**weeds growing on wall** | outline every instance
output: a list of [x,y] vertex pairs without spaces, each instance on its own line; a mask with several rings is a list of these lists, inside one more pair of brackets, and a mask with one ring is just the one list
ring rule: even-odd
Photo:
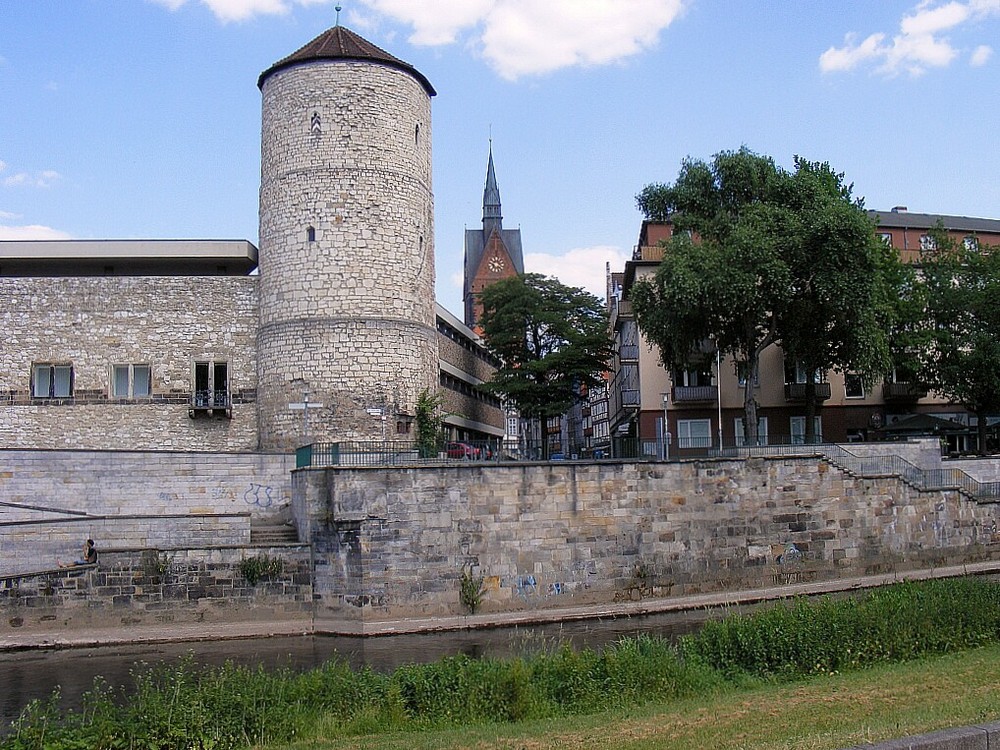
[[481,604],[485,592],[484,587],[484,577],[481,575],[477,576],[472,573],[471,569],[466,568],[463,572],[460,581],[460,600],[463,605],[469,609],[470,613],[474,614]]
[[199,670],[190,659],[151,669],[136,669],[133,688],[119,693],[98,682],[80,712],[62,713],[56,696],[31,704],[0,742],[0,750],[47,748],[234,748],[333,737],[574,715],[696,695],[751,679],[789,679],[967,648],[1000,640],[1000,585],[979,578],[893,585],[861,597],[797,601],[711,623],[676,645],[650,635],[627,639],[598,651],[549,644],[508,660],[450,657],[433,664],[403,666],[389,676],[332,662],[304,674],[231,666]]
[[280,558],[272,557],[263,552],[255,556],[242,559],[238,565],[238,569],[250,585],[254,587],[260,580],[280,576],[283,571],[283,562]]

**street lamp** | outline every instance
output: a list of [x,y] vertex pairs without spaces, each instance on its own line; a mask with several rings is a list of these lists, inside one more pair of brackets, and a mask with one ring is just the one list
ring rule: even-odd
[[663,417],[662,439],[663,441],[663,460],[668,462],[669,458],[670,433],[668,429],[668,415],[669,393],[662,393]]

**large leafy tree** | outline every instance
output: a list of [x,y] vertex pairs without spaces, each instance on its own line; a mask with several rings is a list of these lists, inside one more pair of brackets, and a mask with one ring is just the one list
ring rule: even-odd
[[611,344],[604,304],[597,297],[581,289],[567,286],[552,278],[537,274],[527,274],[502,280],[486,287],[481,293],[483,311],[480,321],[488,347],[502,362],[489,384],[490,390],[510,400],[525,417],[542,419],[564,413],[579,397],[581,385],[595,386],[601,382],[601,373],[606,370],[611,351]]
[[1000,412],[1000,247],[979,246],[974,242],[955,243],[940,229],[934,234],[937,248],[922,262],[923,298],[926,314],[920,358],[919,379],[932,389],[973,412],[978,419],[979,449],[981,453],[987,452],[987,415]]
[[[792,173],[777,166],[771,158],[744,149],[716,154],[711,163],[686,159],[675,183],[648,185],[636,199],[648,220],[671,221],[675,229],[655,276],[637,283],[630,293],[641,329],[660,349],[661,358],[668,367],[687,365],[708,339],[734,361],[745,377],[744,426],[746,440],[756,443],[758,419],[752,384],[758,380],[760,353],[773,344],[782,344],[788,356],[799,358],[810,372],[832,368],[859,370],[873,376],[889,365],[885,327],[890,311],[886,269],[892,266],[891,252],[878,242],[861,202],[852,199],[850,187],[828,165],[797,159]],[[815,405],[815,383],[807,394],[810,418]],[[807,435],[812,435],[814,419],[808,418]]]

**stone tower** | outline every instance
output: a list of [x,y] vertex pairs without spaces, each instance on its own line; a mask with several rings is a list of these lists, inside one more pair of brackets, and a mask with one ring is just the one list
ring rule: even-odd
[[436,93],[427,79],[412,67],[338,24],[261,74],[258,85],[262,93],[261,173],[259,216],[259,273],[258,396],[260,444],[263,450],[286,450],[308,442],[404,438],[419,392],[438,383],[438,353],[435,321],[430,97]]

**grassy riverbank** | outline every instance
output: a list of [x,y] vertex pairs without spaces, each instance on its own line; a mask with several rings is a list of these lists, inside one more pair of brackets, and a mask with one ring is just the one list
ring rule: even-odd
[[[947,654],[954,672],[962,659],[985,654],[986,662],[971,669],[996,691],[1000,636],[1000,585],[978,578],[899,584],[852,599],[800,601],[709,624],[676,646],[650,636],[626,640],[597,652],[550,645],[511,660],[451,658],[430,665],[406,665],[390,675],[352,671],[337,662],[301,675],[233,667],[201,671],[186,662],[138,674],[131,693],[118,695],[98,686],[79,713],[61,714],[56,700],[31,706],[0,745],[3,750],[34,748],[202,747],[229,748],[263,745],[290,747],[403,747],[414,750],[425,747],[668,747],[667,739],[694,731],[709,733],[697,740],[693,735],[677,746],[780,747],[838,747],[866,739],[865,735],[827,745],[763,744],[747,739],[766,730],[769,720],[782,726],[801,713],[800,724],[789,724],[792,739],[806,730],[830,734],[818,717],[827,712],[831,732],[853,706],[861,718],[880,715],[859,696],[871,696],[871,705],[918,702],[926,693],[875,699],[881,681],[949,682],[939,677],[906,677],[906,670],[934,666]],[[920,723],[946,702],[937,699],[912,715],[917,724],[869,723],[873,737],[896,736],[938,727]],[[953,714],[941,715],[944,724],[992,719],[985,706],[963,697],[966,681],[960,682]],[[808,692],[820,688],[817,706],[810,707]]]

